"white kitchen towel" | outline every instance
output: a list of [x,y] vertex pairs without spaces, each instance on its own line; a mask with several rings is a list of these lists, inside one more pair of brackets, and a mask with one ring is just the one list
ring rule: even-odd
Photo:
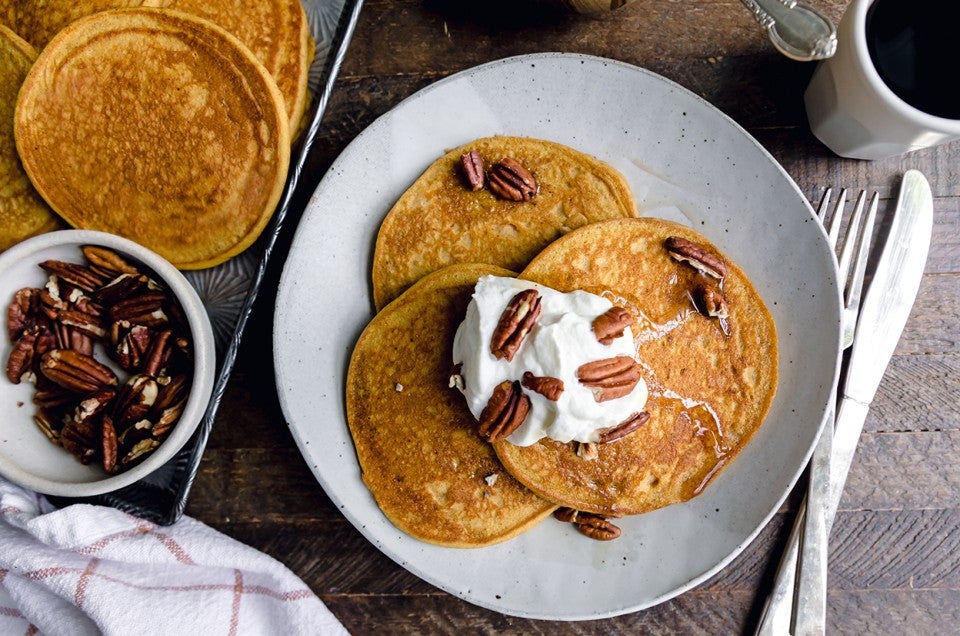
[[315,594],[298,577],[278,561],[187,516],[170,526],[159,526],[110,507],[76,504],[57,510],[46,499],[0,478],[0,634],[187,634],[195,636],[262,634],[294,634],[343,635],[348,633]]

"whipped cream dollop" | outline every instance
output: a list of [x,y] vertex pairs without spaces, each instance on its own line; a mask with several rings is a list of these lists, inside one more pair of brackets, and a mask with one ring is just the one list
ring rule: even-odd
[[[608,344],[600,344],[592,328],[593,321],[612,307],[613,303],[602,296],[582,291],[563,293],[529,281],[488,275],[479,279],[464,319],[456,333],[453,346],[453,363],[460,366],[456,386],[464,393],[470,412],[478,419],[497,385],[507,380],[521,380],[524,372],[560,379],[565,388],[555,402],[534,391],[523,389],[531,401],[531,407],[522,425],[507,438],[513,445],[528,446],[545,437],[561,442],[597,442],[601,430],[616,426],[645,407],[648,391],[642,378],[626,396],[597,402],[594,391],[577,380],[577,369],[585,363],[617,356],[637,357],[631,329],[625,328],[623,334]],[[497,359],[490,351],[491,339],[504,310],[515,295],[526,289],[535,289],[541,296],[541,314],[510,362],[505,358]]]

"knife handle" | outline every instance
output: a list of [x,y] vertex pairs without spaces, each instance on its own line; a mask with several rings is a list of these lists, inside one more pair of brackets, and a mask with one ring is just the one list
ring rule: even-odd
[[[826,495],[821,502],[825,537],[829,536],[840,501],[845,483],[869,407],[857,401],[844,397],[838,408],[829,465],[830,480]],[[774,585],[756,632],[757,636],[770,636],[790,633],[793,618],[791,605],[796,593],[796,578],[800,547],[800,542],[807,511],[807,499],[805,498],[797,515],[777,571]]]

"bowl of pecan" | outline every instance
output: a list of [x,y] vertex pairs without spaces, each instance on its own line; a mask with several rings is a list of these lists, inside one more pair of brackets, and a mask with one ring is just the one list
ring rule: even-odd
[[0,381],[0,475],[43,494],[78,497],[108,493],[148,477],[172,459],[193,435],[207,408],[214,380],[215,354],[211,325],[200,298],[182,274],[164,258],[134,242],[111,234],[84,230],[68,230],[44,234],[25,241],[0,254],[0,297],[6,322],[0,353],[6,371]]

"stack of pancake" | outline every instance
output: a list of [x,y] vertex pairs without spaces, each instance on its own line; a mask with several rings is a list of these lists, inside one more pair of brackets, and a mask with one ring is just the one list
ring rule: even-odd
[[[307,78],[314,51],[300,0],[68,0],[0,4],[0,20],[41,52],[29,72],[19,74],[22,85],[5,143],[0,139],[1,160],[19,165],[50,209],[72,226],[121,234],[153,249],[184,270],[214,266],[243,251],[257,239],[275,209],[286,180],[292,140],[303,125],[309,98]],[[4,236],[11,244],[31,235],[27,231]],[[7,192],[0,191],[0,207]]]
[[[382,222],[375,249],[372,284],[378,312],[364,330],[353,351],[346,386],[347,417],[364,480],[384,514],[401,529],[420,540],[447,546],[479,547],[505,540],[535,525],[559,506],[611,517],[641,513],[697,496],[737,455],[761,424],[776,391],[777,365],[776,333],[772,318],[744,272],[695,231],[675,223],[639,217],[625,180],[614,168],[594,158],[554,143],[528,138],[494,137],[475,141],[442,155],[404,194]],[[523,278],[563,291],[579,289],[612,297],[634,315],[634,338],[650,396],[646,409],[652,416],[637,432],[579,455],[576,442],[563,444],[547,439],[523,448],[503,439],[488,445],[475,433],[476,422],[451,380],[451,344],[477,279],[484,274],[511,276],[511,269]],[[540,192],[528,201],[509,201],[465,186],[459,157],[472,150],[478,151],[486,167],[511,156],[534,174]],[[727,263],[721,289],[729,308],[723,320],[698,312],[691,294],[704,274],[671,256],[663,244],[671,235],[692,241]]]

